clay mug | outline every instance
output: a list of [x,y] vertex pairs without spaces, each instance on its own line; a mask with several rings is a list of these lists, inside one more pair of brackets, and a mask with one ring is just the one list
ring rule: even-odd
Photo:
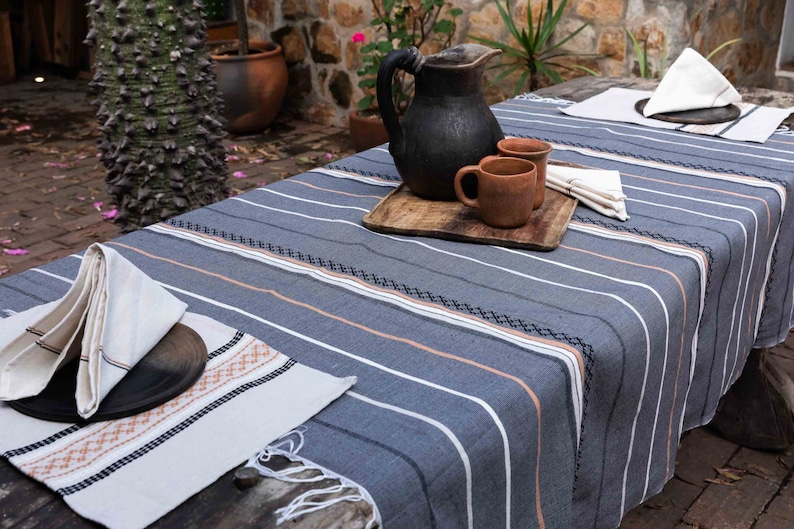
[[[494,156],[489,156],[482,159],[478,165],[470,165],[462,168],[455,174],[454,185],[456,195],[461,202],[467,206],[479,209],[483,221],[490,226],[498,228],[515,228],[525,224],[532,213],[536,187],[536,167],[533,162],[518,158]],[[475,176],[476,198],[470,198],[463,190],[469,190],[469,181],[463,181],[469,175]]]
[[500,140],[497,144],[497,148],[500,156],[522,158],[534,162],[537,168],[537,181],[534,201],[533,204],[534,209],[539,208],[543,203],[545,196],[545,189],[546,173],[548,157],[552,150],[552,146],[548,143],[539,139],[510,137]]

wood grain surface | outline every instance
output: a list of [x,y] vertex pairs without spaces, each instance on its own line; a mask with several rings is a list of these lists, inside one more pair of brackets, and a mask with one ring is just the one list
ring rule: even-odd
[[403,184],[388,195],[363,218],[364,226],[378,232],[430,237],[467,242],[496,245],[530,250],[549,251],[558,246],[566,230],[578,202],[573,198],[547,188],[544,202],[540,208],[533,211],[528,222],[523,226],[511,229],[494,228],[483,222],[477,209],[466,206],[457,201],[434,201],[418,198]]

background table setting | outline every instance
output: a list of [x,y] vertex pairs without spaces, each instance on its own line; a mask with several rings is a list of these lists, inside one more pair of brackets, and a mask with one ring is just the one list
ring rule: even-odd
[[[160,524],[212,525],[224,516],[256,526],[297,517],[303,512],[362,500],[371,506],[361,524],[395,527],[617,527],[627,511],[659,491],[672,475],[680,434],[712,420],[720,398],[740,375],[750,349],[778,344],[789,333],[794,307],[794,214],[787,198],[794,180],[794,136],[782,128],[762,143],[571,115],[571,104],[625,81],[587,78],[492,106],[504,135],[538,139],[552,144],[551,165],[619,172],[627,219],[605,216],[579,202],[556,249],[545,252],[368,229],[361,220],[402,182],[385,145],[121,237],[106,244],[185,306],[199,334],[215,329],[222,338],[206,338],[210,358],[204,373],[244,341],[282,366],[295,363],[336,387],[320,406],[268,433],[280,411],[298,407],[307,390],[285,390],[278,398],[252,390],[222,406],[203,400],[185,416],[170,416],[139,440],[137,430],[117,421],[67,425],[27,418],[0,402],[3,424],[20,421],[13,431],[0,432],[0,452],[9,463],[48,485],[81,515],[112,527],[141,527],[176,507]],[[0,281],[0,308],[6,317],[64,297],[77,277],[84,257],[75,255]],[[212,482],[236,464],[266,465],[272,456],[284,456],[343,484],[341,489],[323,481],[300,481],[290,469],[261,470],[292,489],[291,495],[268,500],[283,512],[251,514],[264,508],[234,492],[230,477]],[[64,479],[54,467],[93,450],[85,435],[104,428],[125,439]],[[118,516],[148,503],[156,504],[148,517]],[[158,497],[156,490],[181,489],[179,499]],[[3,463],[4,476],[17,483],[28,483]],[[50,482],[36,464],[55,474]]]

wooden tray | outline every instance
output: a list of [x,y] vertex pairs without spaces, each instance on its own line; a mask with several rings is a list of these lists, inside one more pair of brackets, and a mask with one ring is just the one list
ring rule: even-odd
[[468,207],[457,201],[432,201],[415,197],[403,183],[383,199],[363,218],[364,227],[378,232],[431,237],[450,240],[487,244],[531,250],[550,251],[558,246],[566,230],[579,200],[547,188],[543,205],[533,212],[527,224],[518,228],[508,229],[493,228],[482,222],[478,209]]
[[159,406],[189,388],[203,372],[207,359],[207,349],[201,337],[192,329],[184,325],[177,323],[148,354],[144,356],[102,401],[96,413],[86,420],[78,416],[75,398],[78,359],[67,364],[57,372],[42,393],[33,397],[7,402],[9,406],[24,414],[45,420],[59,422],[96,422],[130,416]]

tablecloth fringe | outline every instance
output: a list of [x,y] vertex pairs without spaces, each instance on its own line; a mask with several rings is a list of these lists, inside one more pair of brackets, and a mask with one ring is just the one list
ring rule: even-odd
[[[382,527],[381,516],[373,499],[365,488],[351,480],[304,458],[298,454],[305,442],[304,435],[308,428],[304,426],[300,426],[281,437],[249,460],[246,466],[254,468],[263,476],[278,479],[285,482],[298,483],[319,482],[328,479],[338,480],[339,484],[307,491],[295,498],[287,505],[275,511],[279,516],[276,522],[277,526],[302,515],[320,510],[339,503],[365,501],[372,507],[372,516],[365,528]],[[272,469],[267,465],[275,455],[286,457],[291,461],[302,463],[298,466],[291,466],[277,471]],[[350,490],[348,494],[323,500],[322,497],[340,494],[346,489]],[[320,473],[309,476],[300,476],[304,471],[313,470]]]

